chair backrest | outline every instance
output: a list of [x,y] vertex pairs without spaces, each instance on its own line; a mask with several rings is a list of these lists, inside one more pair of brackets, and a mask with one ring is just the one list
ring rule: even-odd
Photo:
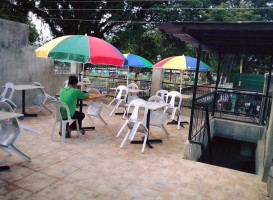
[[[89,106],[87,110],[87,113],[95,113],[100,114],[102,111],[104,105],[103,103],[103,99],[101,98],[97,99],[91,100],[89,102]],[[101,94],[99,90],[94,88],[92,88],[87,91],[88,92],[94,94]]]
[[94,88],[92,88],[87,91],[88,93],[97,94],[101,94],[99,90]]
[[[131,106],[135,106],[134,107],[133,111],[129,119],[132,121],[139,121],[143,123],[145,125],[146,125],[148,110],[148,105],[147,101],[146,101],[142,99],[139,98],[137,99],[132,100],[128,107],[128,111],[129,111]],[[144,108],[144,113],[143,118],[142,120],[138,120],[139,110],[139,108]]]
[[128,89],[139,89],[138,85],[134,83],[129,83],[131,84],[128,84],[127,88],[128,86]]
[[[81,85],[81,90],[83,91],[87,91],[90,87],[90,85],[83,85],[85,84]],[[82,82],[84,83],[88,83],[86,84],[90,83],[90,80],[87,78],[83,78]]]
[[14,111],[10,105],[8,103],[4,102],[0,102],[0,110],[3,111],[10,112],[14,112]]
[[[45,91],[41,88],[36,89],[34,90],[35,94],[34,99],[33,101],[35,105],[43,105],[45,102],[47,98]],[[31,85],[38,86],[42,87],[41,83],[37,82],[35,82]]]
[[90,80],[87,78],[83,78],[82,82],[85,83],[90,83]]
[[71,120],[70,111],[67,105],[66,104],[59,101],[51,101],[51,105],[55,107],[56,113],[56,115],[55,116],[57,120],[63,120],[62,117],[60,109],[61,111],[61,108],[64,108],[67,114],[67,119],[70,120]]
[[164,99],[162,97],[154,95],[155,96],[151,96],[148,100],[148,102],[160,102],[165,103]]
[[[181,108],[182,101],[182,97],[181,93],[180,93],[176,91],[172,91],[167,94],[166,103],[168,103],[171,105],[168,107],[172,108],[176,108],[175,107],[179,109]],[[177,98],[178,100],[178,106],[175,106],[175,102]]]
[[166,99],[168,92],[167,90],[159,90],[156,92],[156,96],[158,96],[162,98],[166,101]]
[[63,84],[63,88],[67,88],[68,86],[68,84],[69,80],[66,80]]
[[126,99],[128,94],[128,88],[126,86],[122,85],[121,85],[117,87],[117,92],[116,99]]
[[[5,85],[5,87],[3,93],[1,94],[1,98],[5,98],[11,100],[12,100],[12,99],[14,92],[15,87],[13,83],[9,82],[8,81]],[[9,96],[8,94],[9,91]]]

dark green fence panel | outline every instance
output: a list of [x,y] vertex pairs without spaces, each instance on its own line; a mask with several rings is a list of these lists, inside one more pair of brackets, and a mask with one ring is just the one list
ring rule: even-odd
[[[261,91],[261,92],[263,91],[264,83],[265,78],[264,75],[256,74],[245,74],[233,73],[235,74],[231,74],[230,81],[231,82],[233,82],[233,88],[250,90]],[[239,81],[241,81],[241,86],[239,86]]]

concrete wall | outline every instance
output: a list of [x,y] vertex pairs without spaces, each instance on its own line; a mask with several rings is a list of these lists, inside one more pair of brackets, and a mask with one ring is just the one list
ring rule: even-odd
[[[183,157],[184,159],[193,160],[197,160],[202,156],[201,145],[197,144],[191,143],[188,141],[186,141],[184,145],[184,153]],[[211,141],[213,137],[215,132],[214,131],[214,125],[215,121],[213,120],[214,119],[210,120],[210,127]],[[201,141],[203,140],[201,135],[198,135],[196,141]]]
[[[263,136],[265,132],[265,127],[263,126],[255,125],[244,123],[234,121],[224,120],[215,118],[211,120],[210,121],[210,127],[211,139],[216,136],[233,139],[236,140],[257,143],[263,139]],[[184,154],[183,158],[193,160],[198,160],[200,157],[202,152],[201,151],[200,145],[196,144],[191,144],[188,140],[185,144],[184,150]],[[259,146],[257,149],[256,155],[260,155],[257,159],[261,163],[261,152],[263,152],[263,147],[261,142]],[[256,169],[260,171],[261,169],[260,165],[258,166],[260,167]]]
[[[45,87],[45,91],[49,94],[52,95],[56,94],[62,86],[62,84],[68,77],[68,75],[60,75],[54,74],[53,69],[54,61],[49,59],[41,58],[36,58],[34,50],[38,47],[28,46],[28,26],[24,24],[9,21],[0,19],[0,72],[0,85],[3,86],[7,82],[12,82],[15,84],[31,84],[34,82],[39,82]],[[21,105],[21,91],[16,91],[14,95],[13,100],[19,108]],[[32,105],[33,93],[32,91],[26,91],[26,105]]]
[[239,122],[235,121],[231,121],[222,119],[214,119],[214,127],[212,132],[213,136],[217,136],[236,140],[248,142],[256,143],[262,138],[264,131],[265,127],[253,124]]

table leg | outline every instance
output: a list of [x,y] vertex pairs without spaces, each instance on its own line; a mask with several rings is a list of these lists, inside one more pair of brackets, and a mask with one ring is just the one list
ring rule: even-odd
[[[150,121],[150,109],[148,110],[147,119],[146,126],[148,130],[148,137],[146,143],[147,144],[149,148],[153,149],[153,146],[150,144],[157,143],[162,143],[162,140],[160,139],[156,139],[150,140],[149,137]],[[132,141],[131,144],[143,144],[144,138],[145,137],[142,137],[142,141]]]
[[25,90],[22,90],[22,114],[25,116],[20,118],[23,119],[25,118],[23,117],[37,117],[37,114],[27,114],[25,110]]
[[[79,122],[79,128],[82,134],[85,134],[85,131],[86,129],[91,130],[95,130],[95,127],[91,126],[93,127],[82,127],[82,122]],[[78,110],[82,113],[83,113],[82,109],[83,105],[83,101],[84,100],[80,99],[80,110]]]

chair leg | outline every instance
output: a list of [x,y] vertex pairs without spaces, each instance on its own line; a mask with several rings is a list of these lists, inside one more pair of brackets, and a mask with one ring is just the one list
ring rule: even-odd
[[21,125],[23,129],[33,132],[40,135],[41,134],[40,131],[34,129],[26,125],[20,123],[20,125]]
[[161,130],[162,129],[166,136],[170,136],[169,135],[163,124],[161,125],[160,126]]
[[20,156],[26,160],[29,161],[32,159],[26,155],[15,147],[16,146],[10,145],[8,148],[12,150]]
[[116,137],[120,137],[119,136],[127,125],[128,124],[128,120],[127,120],[122,127],[116,136]]
[[125,145],[129,137],[131,131],[130,128],[127,132],[126,136],[125,137],[120,146],[120,148],[123,148]]
[[107,108],[115,101],[115,97],[108,105]]
[[48,109],[45,105],[41,105],[49,112],[52,113],[52,111]]
[[136,133],[140,124],[139,122],[136,122],[133,127],[129,138],[131,141],[133,140]]
[[65,143],[66,129],[66,123],[68,122],[63,122],[62,120],[61,124],[62,124],[61,132],[62,138],[61,139],[61,143],[64,144]]
[[178,121],[177,127],[178,131],[180,129],[180,125],[181,117],[179,112]]
[[76,124],[78,137],[80,137],[79,125],[78,120],[76,120]]
[[116,105],[112,111],[109,116],[112,116],[113,114],[119,106],[122,100],[119,100]]
[[106,127],[108,125],[101,116],[99,113],[98,117],[103,123]]
[[127,112],[127,108],[125,108],[124,113],[122,118],[124,119],[128,111],[129,112],[128,110]]
[[94,124],[93,120],[92,120],[90,115],[88,115],[89,120],[90,118],[91,123],[93,123]]
[[176,111],[176,110],[177,109],[173,108],[171,116],[171,120],[174,120],[175,115]]
[[[55,119],[54,122],[52,129],[51,140],[52,141],[53,141],[53,137],[55,129],[55,128],[57,121]],[[62,123],[62,122],[61,121],[61,123]]]
[[148,136],[148,132],[146,132],[145,135],[144,142],[143,143],[141,152],[144,153],[145,146],[147,141]]
[[7,153],[7,154],[12,155],[10,152],[11,151],[6,150],[8,149],[4,147],[0,147],[0,149],[1,149]]

